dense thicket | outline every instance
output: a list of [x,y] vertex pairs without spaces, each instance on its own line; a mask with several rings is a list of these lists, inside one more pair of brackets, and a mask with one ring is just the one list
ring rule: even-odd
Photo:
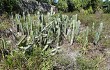
[[[58,3],[54,3],[54,0],[37,0],[35,1],[42,2],[43,2],[57,6],[58,10],[61,11],[66,12],[64,11],[68,12],[66,11],[71,12],[72,12],[76,10],[79,11],[83,10],[81,9],[88,11],[90,13],[94,13],[99,10],[102,9],[105,11],[103,12],[108,12],[109,14],[110,8],[110,1],[108,0],[106,0],[104,3],[103,0],[58,0]],[[4,13],[4,11],[9,13],[13,11],[17,11],[18,7],[18,5],[19,1],[23,1],[21,0],[0,0],[0,12],[3,11]],[[104,10],[103,8],[104,5]]]
[[17,11],[18,9],[18,4],[20,0],[0,0],[0,11],[3,12],[11,13],[13,11]]

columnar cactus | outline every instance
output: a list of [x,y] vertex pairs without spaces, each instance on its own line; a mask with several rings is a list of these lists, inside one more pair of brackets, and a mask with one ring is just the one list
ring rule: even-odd
[[[20,25],[19,29],[20,27],[21,32],[24,32],[25,29],[27,34],[20,37],[23,37],[23,40],[27,41],[25,46],[28,45],[32,44],[34,43],[35,45],[42,46],[44,47],[45,45],[44,51],[51,43],[52,45],[53,41],[56,45],[57,46],[61,45],[61,41],[64,39],[61,39],[65,37],[69,42],[71,46],[72,45],[73,45],[80,33],[80,28],[81,22],[77,19],[77,15],[73,15],[70,19],[69,17],[65,15],[61,15],[61,14],[57,16],[53,16],[52,12],[45,16],[46,15],[40,14],[40,12],[39,12],[35,15],[34,16],[34,17],[29,14],[28,13],[27,18],[24,14],[23,17],[23,22],[21,22],[21,18],[22,19],[19,15],[16,15],[15,21],[16,25],[18,24]],[[94,40],[95,44],[97,44],[99,40],[102,30],[103,26],[103,23],[101,23],[99,28],[96,34],[95,35]],[[83,45],[85,48],[88,44],[88,39],[89,29],[90,31],[89,27],[87,27],[85,33],[84,31]],[[95,29],[94,26],[94,22],[92,27],[93,31]],[[24,41],[20,41],[17,43],[21,43]],[[47,17],[49,18],[44,18]]]
[[97,32],[96,33],[94,39],[94,44],[96,45],[98,42],[100,38],[101,33],[103,29],[103,23],[100,23],[100,25]]

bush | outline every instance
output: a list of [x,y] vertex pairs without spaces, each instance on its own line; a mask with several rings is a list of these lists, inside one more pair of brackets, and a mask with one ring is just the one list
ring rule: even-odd
[[8,54],[7,59],[4,60],[3,65],[4,63],[3,68],[5,70],[9,69],[12,70],[16,70],[14,69],[21,70],[52,70],[53,66],[52,68],[53,63],[52,58],[49,54],[49,50],[48,50],[44,52],[41,51],[43,50],[39,47],[35,47],[34,46],[33,51],[31,55],[28,55],[28,58],[26,53],[22,53],[24,52],[19,50],[14,50],[11,55],[9,55]]
[[20,0],[0,0],[0,9],[2,12],[6,11],[4,12],[11,13],[13,10],[14,12],[17,8],[17,5],[19,1]]
[[67,5],[67,1],[65,0],[59,0],[58,5],[57,3],[58,10],[62,11],[66,11],[68,7]]

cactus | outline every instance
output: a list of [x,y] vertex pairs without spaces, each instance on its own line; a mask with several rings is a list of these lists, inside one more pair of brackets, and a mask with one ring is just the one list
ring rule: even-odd
[[80,28],[79,30],[81,22],[79,20],[75,22],[78,22],[74,25],[76,25],[75,28],[75,35],[77,36],[79,33]]
[[100,23],[99,30],[98,28],[99,35],[100,35],[103,29],[103,23]]
[[86,48],[88,44],[88,38],[89,28],[87,26],[84,36],[84,40],[83,47],[85,47]]
[[2,44],[2,49],[5,49],[6,47],[6,42],[4,38],[1,38]]
[[92,28],[92,32],[95,28],[95,23],[93,23]]
[[98,31],[95,35],[94,44],[95,46],[98,42],[100,37],[99,38],[99,34]]
[[60,27],[59,25],[58,27],[57,34],[58,32],[57,39],[57,46],[61,45],[60,44],[60,36],[61,32]]
[[72,25],[72,29],[71,33],[72,31],[71,36],[71,40],[70,45],[72,45],[74,41],[75,33],[75,22],[76,24],[75,20],[73,20]]
[[[50,44],[53,44],[54,41],[55,45],[59,46],[63,40],[62,38],[66,37],[64,38],[67,39],[70,43],[70,45],[74,45],[73,44],[76,40],[80,33],[80,26],[81,22],[77,19],[77,14],[72,16],[70,19],[67,15],[62,15],[60,14],[56,16],[52,16],[53,14],[52,10],[51,12],[46,15],[46,16],[42,14],[41,15],[39,11],[38,13],[34,15],[34,17],[29,14],[28,14],[26,18],[24,14],[23,13],[23,18],[24,22],[22,24],[21,20],[22,18],[18,15],[16,15],[15,21],[17,26],[18,23],[21,26],[19,27],[22,32],[24,32],[25,29],[27,32],[26,38],[22,36],[24,36],[23,33],[21,37],[23,38],[23,40],[21,39],[19,40],[17,45],[19,46],[19,44],[21,44],[24,40],[25,42],[24,38],[25,39],[27,40],[26,45],[33,44],[34,42],[34,44],[39,46],[43,46],[44,48],[43,50],[47,49]],[[87,27],[85,32],[84,33],[83,39],[81,43],[83,42],[83,46],[86,47],[87,47],[88,43],[88,34],[90,29],[88,28],[90,27]],[[94,38],[94,42],[97,43],[98,43],[102,30],[103,26],[103,24],[101,23],[99,28]],[[95,29],[94,26],[94,22],[92,28],[91,32],[92,31],[96,30]],[[46,18],[46,19],[43,18],[47,17]],[[36,19],[34,18],[37,17]]]
[[94,45],[98,44],[100,37],[101,33],[103,29],[103,23],[100,23],[100,25],[97,32],[95,34],[94,41]]

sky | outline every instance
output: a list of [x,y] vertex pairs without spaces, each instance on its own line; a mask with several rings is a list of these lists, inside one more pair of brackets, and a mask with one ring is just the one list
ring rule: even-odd
[[[105,1],[107,0],[102,0]],[[109,1],[110,1],[110,0],[109,0]]]

